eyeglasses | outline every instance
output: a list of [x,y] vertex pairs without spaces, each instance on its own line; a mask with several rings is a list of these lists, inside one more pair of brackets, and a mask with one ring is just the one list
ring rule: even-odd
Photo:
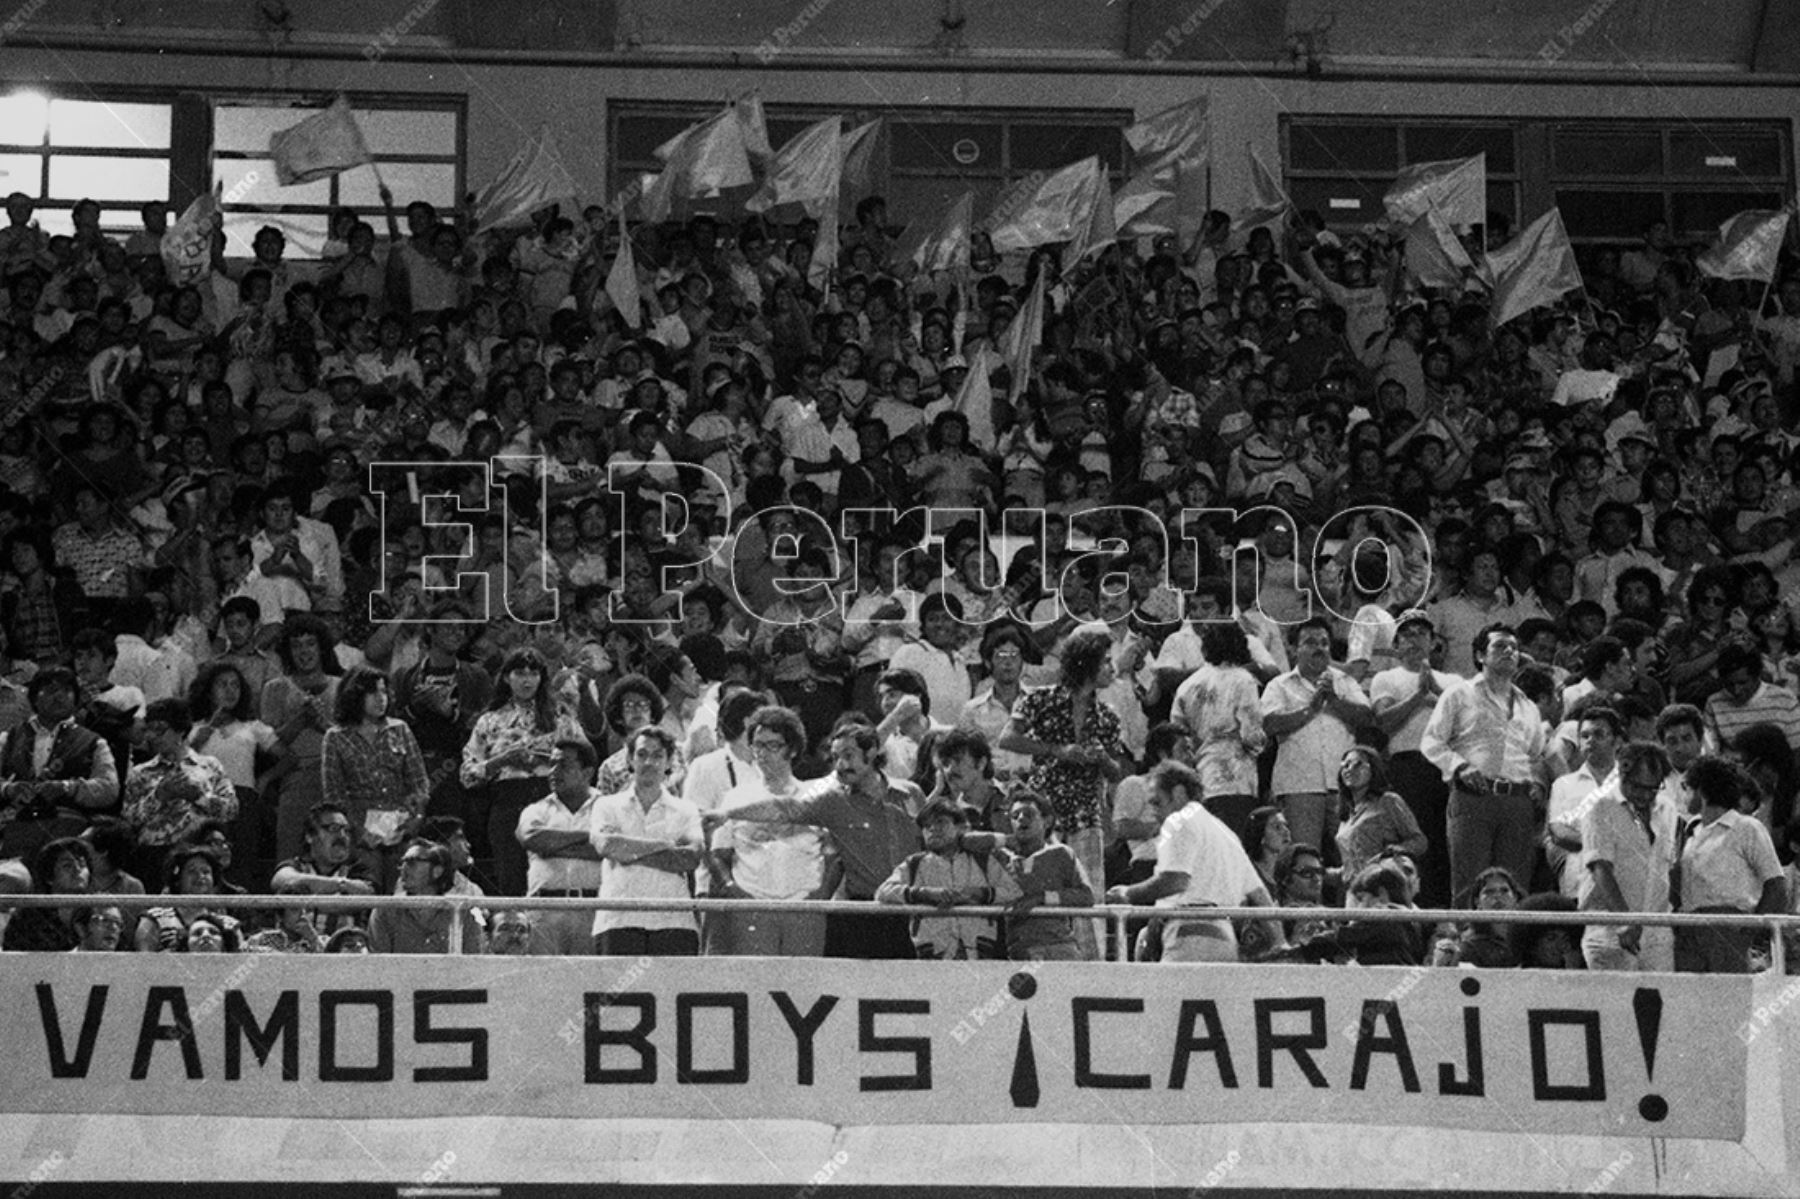
[[751,739],[750,748],[757,752],[781,752],[787,750],[787,744],[785,740],[775,739]]
[[1291,872],[1293,877],[1306,878],[1317,878],[1323,876],[1324,872],[1323,867],[1304,867],[1295,869]]

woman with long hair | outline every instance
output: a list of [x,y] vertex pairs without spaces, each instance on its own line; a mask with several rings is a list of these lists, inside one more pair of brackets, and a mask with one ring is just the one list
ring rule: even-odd
[[515,835],[524,808],[549,793],[557,740],[586,738],[576,721],[558,708],[552,692],[550,668],[541,653],[529,646],[513,650],[503,661],[490,710],[479,717],[464,748],[460,775],[471,794],[486,794],[485,814],[499,895],[523,896],[527,880],[527,858]]
[[189,708],[197,719],[187,741],[194,751],[219,760],[239,799],[239,809],[227,832],[237,852],[240,873],[254,865],[261,850],[265,814],[257,786],[258,774],[278,765],[284,750],[273,728],[254,717],[254,699],[239,668],[228,660],[216,659],[201,667],[188,693]]
[[1252,659],[1246,633],[1235,621],[1208,622],[1200,632],[1204,664],[1177,689],[1170,718],[1193,734],[1196,753],[1195,764],[1205,787],[1207,808],[1235,832],[1242,834],[1252,810],[1257,808],[1258,758],[1268,744],[1262,721],[1259,683],[1250,669]]
[[1293,842],[1287,819],[1279,807],[1268,805],[1256,808],[1248,813],[1242,826],[1236,830],[1246,853],[1255,867],[1266,889],[1272,895],[1279,895],[1278,865]]
[[325,622],[310,613],[293,613],[286,618],[276,648],[284,673],[264,685],[261,710],[286,755],[276,779],[275,859],[284,860],[298,856],[302,852],[308,811],[323,798],[321,769],[324,735],[331,722],[341,670],[335,654],[335,642]]
[[[999,740],[999,748],[1033,756],[1034,765],[1026,785],[1055,804],[1057,823],[1088,879],[1104,879],[1104,807],[1108,802],[1112,784],[1125,776],[1122,764],[1126,757],[1119,716],[1097,694],[1115,679],[1109,633],[1077,630],[1064,641],[1060,655],[1060,682],[1021,695]],[[1077,938],[1091,956],[1099,944],[1091,921],[1077,921]]]
[[1343,876],[1352,879],[1390,847],[1397,847],[1415,860],[1424,855],[1430,845],[1405,801],[1390,788],[1384,756],[1370,746],[1354,745],[1342,755],[1338,776],[1339,822],[1336,839],[1342,861]]
[[352,669],[339,687],[333,725],[324,735],[321,764],[323,793],[326,801],[340,805],[349,817],[364,859],[385,892],[391,890],[397,875],[398,848],[422,819],[430,792],[424,759],[409,725],[389,715],[391,695],[388,681],[383,672],[364,666]]

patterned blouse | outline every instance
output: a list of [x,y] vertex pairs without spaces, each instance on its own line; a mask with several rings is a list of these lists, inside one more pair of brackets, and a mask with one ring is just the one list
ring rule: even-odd
[[[1084,736],[1078,740],[1075,733],[1073,693],[1063,684],[1025,692],[1016,702],[1011,719],[1017,731],[1027,738],[1060,746],[1079,745],[1102,748],[1117,759],[1127,756],[1121,737],[1121,724],[1116,712],[1097,698],[1092,701]],[[1111,785],[1102,766],[1059,761],[1047,756],[1037,756],[1028,785],[1051,800],[1064,834],[1083,828],[1096,828],[1102,826],[1102,805],[1106,803]]]
[[[356,727],[334,726],[324,734],[321,773],[324,799],[343,805],[354,829],[367,829],[369,813],[397,810],[409,816],[423,814],[429,791],[423,758],[410,727],[390,717],[374,738],[367,737]],[[376,840],[388,842],[396,830],[376,830]]]
[[1256,795],[1259,789],[1257,758],[1267,743],[1262,724],[1259,687],[1253,675],[1243,667],[1205,665],[1177,695],[1173,719],[1193,734],[1197,748],[1197,767],[1207,796]]
[[[558,711],[554,729],[547,733],[537,731],[535,708],[514,703],[502,708],[488,711],[480,716],[464,748],[460,776],[464,786],[471,788],[483,787],[492,781],[524,779],[534,777],[548,778],[555,741],[566,739],[588,740],[577,720],[565,711]],[[508,766],[500,768],[490,779],[486,764],[492,759],[519,746],[540,752],[542,765],[531,769]]]

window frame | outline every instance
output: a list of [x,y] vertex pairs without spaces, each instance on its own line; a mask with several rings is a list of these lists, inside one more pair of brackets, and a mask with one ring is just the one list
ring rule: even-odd
[[[1523,217],[1526,188],[1526,148],[1518,120],[1488,116],[1452,117],[1349,113],[1283,113],[1279,119],[1279,137],[1284,185],[1291,190],[1296,182],[1351,180],[1368,186],[1378,197],[1393,183],[1399,171],[1418,162],[1443,160],[1431,158],[1413,159],[1407,152],[1408,128],[1506,129],[1513,141],[1513,170],[1505,171],[1487,170],[1487,185],[1490,192],[1498,185],[1512,188],[1514,221]],[[1395,170],[1294,168],[1293,140],[1297,128],[1311,130],[1335,127],[1379,127],[1394,135]],[[1330,209],[1321,212],[1328,227],[1340,233],[1357,230],[1371,222],[1365,219],[1334,221]],[[1382,220],[1386,214],[1378,212],[1373,219]]]
[[[9,177],[0,186],[0,195],[20,191],[33,197],[34,215],[49,212],[68,213],[88,195],[64,199],[51,196],[52,162],[58,156],[90,158],[95,157],[166,161],[171,206],[178,179],[179,109],[175,96],[166,90],[128,87],[88,87],[61,89],[50,83],[38,85],[23,83],[12,86],[12,94],[28,92],[43,96],[46,102],[46,121],[43,137],[36,143],[0,141],[0,155],[37,156],[38,174],[33,190],[19,185],[19,181]],[[168,108],[170,126],[169,144],[162,148],[79,146],[55,146],[51,141],[48,106],[60,100],[84,103],[155,105]],[[135,216],[150,199],[118,201],[96,200],[102,211],[102,230],[109,235],[127,236],[141,230],[141,221]],[[127,227],[107,223],[106,214],[124,211],[134,213],[134,223]]]

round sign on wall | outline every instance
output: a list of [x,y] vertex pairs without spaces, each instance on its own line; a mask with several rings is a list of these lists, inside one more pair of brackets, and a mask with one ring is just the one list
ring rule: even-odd
[[974,139],[965,137],[954,142],[951,148],[952,155],[960,165],[971,165],[979,159],[981,152],[980,146]]

